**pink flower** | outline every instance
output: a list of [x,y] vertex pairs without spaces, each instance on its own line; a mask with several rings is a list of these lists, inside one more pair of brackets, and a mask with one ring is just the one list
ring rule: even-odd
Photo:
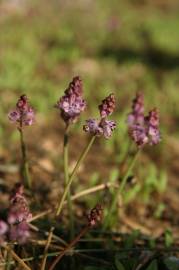
[[128,119],[129,133],[131,137],[137,145],[138,147],[142,147],[146,144],[152,145],[157,144],[160,142],[161,138],[159,128],[159,115],[157,110],[155,109],[151,110],[147,116],[144,116],[143,95],[139,94],[137,94],[135,99],[133,100],[132,111],[128,116]]
[[151,145],[158,144],[160,142],[161,138],[159,128],[159,114],[156,108],[155,108],[149,112],[148,116],[145,117],[145,121],[147,128],[147,132],[149,140],[149,144]]
[[7,219],[9,224],[14,224],[19,223],[23,221],[28,221],[32,216],[32,214],[30,212],[27,201],[23,193],[23,187],[21,184],[17,184],[14,191],[12,196],[10,200],[10,205]]
[[34,111],[30,105],[29,106],[28,100],[26,95],[22,95],[19,99],[16,105],[16,108],[9,113],[8,116],[9,120],[14,123],[17,123],[21,126],[19,127],[25,126],[32,125],[35,120],[35,116]]

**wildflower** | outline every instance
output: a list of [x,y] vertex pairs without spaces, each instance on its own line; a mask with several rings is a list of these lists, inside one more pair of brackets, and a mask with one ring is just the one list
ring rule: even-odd
[[99,204],[97,204],[90,212],[87,216],[88,222],[88,224],[90,227],[94,227],[99,222],[102,220],[102,211],[103,213],[102,209],[103,210],[101,205]]
[[128,116],[128,122],[129,126],[136,124],[142,124],[144,121],[144,98],[142,93],[137,93],[135,99],[134,97],[132,107],[132,111]]
[[151,110],[147,116],[144,116],[143,96],[141,94],[137,94],[135,99],[133,100],[132,111],[128,116],[129,133],[132,139],[134,140],[138,147],[141,147],[147,144],[153,145],[159,143],[160,139],[159,122],[159,115],[157,110],[155,109]]
[[107,98],[106,97],[98,107],[101,118],[100,120],[91,118],[87,120],[86,119],[86,123],[83,127],[84,132],[88,132],[94,136],[103,136],[107,139],[111,138],[112,132],[116,127],[116,123],[112,120],[107,120],[107,116],[111,115],[114,110],[115,106],[115,99],[114,94],[110,94]]
[[100,128],[100,121],[99,121],[95,119],[90,119],[86,120],[86,125],[83,126],[83,130],[86,132],[88,132],[94,136],[99,136],[103,134],[103,130],[101,126]]
[[115,98],[114,94],[111,94],[107,97],[106,97],[98,107],[100,112],[101,117],[104,118],[112,114],[115,108]]
[[76,121],[80,114],[86,107],[86,103],[84,99],[82,97],[83,91],[82,86],[82,82],[81,80],[78,76],[73,78],[72,83],[71,81],[68,87],[65,91],[65,95],[61,97],[55,106],[57,108],[61,111],[61,116],[65,123],[68,125],[72,123],[76,122]]
[[112,132],[116,127],[116,123],[112,120],[110,120],[102,119],[100,123],[100,127],[102,128],[103,132],[103,136],[107,139],[111,137],[112,136]]
[[27,126],[32,125],[35,119],[35,116],[33,108],[29,105],[28,100],[26,95],[21,95],[16,105],[16,108],[9,113],[8,116],[9,120],[14,123],[19,123],[20,127],[25,126]]
[[19,223],[23,221],[28,221],[32,216],[32,214],[30,212],[27,201],[24,195],[23,187],[21,184],[17,184],[14,191],[12,196],[10,200],[10,205],[7,219],[9,224],[14,224]]
[[159,114],[156,108],[155,108],[149,112],[148,116],[145,117],[145,122],[147,126],[147,132],[149,140],[149,144],[153,145],[159,143],[161,139],[160,137],[159,124]]

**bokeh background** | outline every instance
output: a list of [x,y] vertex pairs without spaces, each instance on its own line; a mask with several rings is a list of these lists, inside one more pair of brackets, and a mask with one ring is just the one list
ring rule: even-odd
[[[83,81],[85,98],[88,102],[88,108],[72,131],[71,160],[72,167],[76,158],[87,140],[87,135],[81,131],[84,120],[91,116],[97,116],[97,106],[102,98],[112,92],[116,94],[117,106],[114,118],[117,122],[117,128],[110,140],[98,140],[85,164],[81,169],[77,180],[78,185],[73,186],[73,193],[97,184],[116,180],[126,165],[122,163],[129,148],[130,140],[127,135],[126,116],[130,111],[131,101],[137,91],[144,91],[146,111],[156,106],[160,111],[162,138],[160,145],[153,148],[147,147],[135,169],[137,180],[129,182],[124,202],[129,206],[128,214],[143,224],[143,229],[153,233],[155,228],[158,234],[156,223],[164,230],[169,227],[176,233],[176,224],[178,220],[178,201],[179,183],[177,177],[179,170],[178,164],[179,150],[178,136],[179,132],[179,24],[179,0],[111,0],[83,0],[69,1],[53,0],[49,1],[43,0],[35,1],[31,0],[0,0],[0,138],[1,178],[10,181],[17,181],[16,166],[20,157],[18,131],[7,121],[7,113],[14,106],[19,95],[27,94],[36,111],[37,116],[35,125],[26,129],[26,137],[29,147],[29,156],[32,162],[32,168],[34,184],[45,183],[43,193],[50,199],[44,202],[43,194],[41,200],[49,206],[49,201],[57,199],[59,189],[58,174],[53,172],[58,165],[62,166],[61,148],[64,124],[53,107],[74,75],[80,75]],[[92,205],[95,200],[105,200],[104,193],[85,198],[85,204]],[[37,164],[45,170],[40,172]],[[7,164],[12,164],[9,170]],[[110,196],[104,202],[108,203]],[[78,204],[84,205],[84,200]],[[134,200],[136,208],[132,207]],[[132,226],[129,221],[128,227]]]

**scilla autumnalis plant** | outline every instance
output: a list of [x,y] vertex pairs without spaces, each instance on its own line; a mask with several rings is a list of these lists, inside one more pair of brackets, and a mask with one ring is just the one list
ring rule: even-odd
[[129,134],[131,138],[135,143],[137,147],[136,152],[132,159],[126,172],[123,176],[119,188],[113,197],[112,202],[105,220],[103,224],[103,229],[105,229],[109,226],[111,217],[116,207],[118,199],[119,194],[123,193],[128,178],[134,166],[140,151],[144,148],[144,146],[148,144],[152,146],[158,144],[161,139],[159,128],[159,114],[156,108],[152,109],[145,117],[144,112],[144,99],[142,93],[137,93],[135,98],[133,99],[132,106],[132,110],[129,114],[127,119],[128,129]]
[[17,102],[16,107],[15,109],[11,110],[9,114],[8,115],[9,120],[13,123],[15,123],[20,134],[20,139],[22,156],[21,173],[22,179],[24,179],[25,183],[24,183],[26,187],[30,188],[31,186],[31,178],[29,172],[29,168],[27,156],[27,152],[26,145],[24,139],[24,128],[33,124],[35,120],[35,114],[33,109],[30,105],[28,101],[28,99],[26,95],[22,95]]
[[99,109],[100,117],[99,119],[95,119],[91,118],[87,120],[86,119],[86,123],[83,127],[83,131],[91,133],[91,138],[88,143],[87,145],[82,152],[74,167],[74,168],[69,176],[68,182],[66,186],[63,194],[59,202],[57,207],[56,216],[59,216],[62,210],[63,205],[73,180],[76,173],[81,164],[84,160],[94,142],[96,137],[100,137],[102,136],[108,139],[111,137],[112,133],[116,126],[115,122],[112,120],[108,120],[108,116],[112,114],[115,108],[115,99],[114,94],[111,94],[103,100],[98,109]]

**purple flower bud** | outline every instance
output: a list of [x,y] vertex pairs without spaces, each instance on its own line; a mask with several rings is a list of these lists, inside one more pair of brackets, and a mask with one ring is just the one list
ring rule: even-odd
[[93,227],[99,223],[102,219],[103,210],[101,205],[99,204],[97,204],[96,207],[93,208],[87,216],[88,221],[88,225],[91,227]]
[[32,214],[30,213],[27,201],[23,193],[23,187],[21,184],[17,184],[14,191],[12,196],[10,200],[10,205],[7,219],[9,224],[14,224],[19,223],[23,221],[28,221],[32,216]]
[[65,123],[68,125],[68,124],[76,122],[76,121],[80,114],[86,107],[86,103],[84,99],[82,97],[83,90],[82,89],[82,83],[81,79],[77,76],[78,77],[74,77],[72,81],[69,85],[67,89],[65,91],[65,95],[60,98],[60,99],[55,106],[57,108],[61,111],[61,116]]
[[79,76],[77,76],[73,78],[72,83],[71,81],[68,87],[65,91],[66,96],[67,95],[71,95],[73,94],[77,96],[81,96],[83,94],[83,90],[82,81]]
[[130,126],[136,124],[143,124],[144,120],[144,98],[142,93],[137,93],[135,99],[134,97],[132,107],[132,111],[128,116],[128,125]]
[[115,98],[114,94],[111,94],[107,97],[106,97],[98,107],[100,112],[101,117],[104,118],[112,114],[115,108]]
[[9,120],[14,123],[19,123],[20,127],[25,126],[32,125],[35,120],[35,116],[34,111],[30,105],[29,106],[28,100],[26,95],[22,95],[19,99],[16,105],[16,108],[9,113],[8,116]]
[[160,141],[161,140],[159,128],[159,114],[156,108],[155,108],[149,112],[148,116],[145,117],[145,122],[147,127],[147,131],[149,139],[149,144],[154,145],[154,144],[158,144]]
[[28,223],[25,221],[22,222],[18,224],[12,225],[10,228],[9,237],[11,241],[16,241],[21,244],[23,244],[27,241],[30,236],[30,229]]

